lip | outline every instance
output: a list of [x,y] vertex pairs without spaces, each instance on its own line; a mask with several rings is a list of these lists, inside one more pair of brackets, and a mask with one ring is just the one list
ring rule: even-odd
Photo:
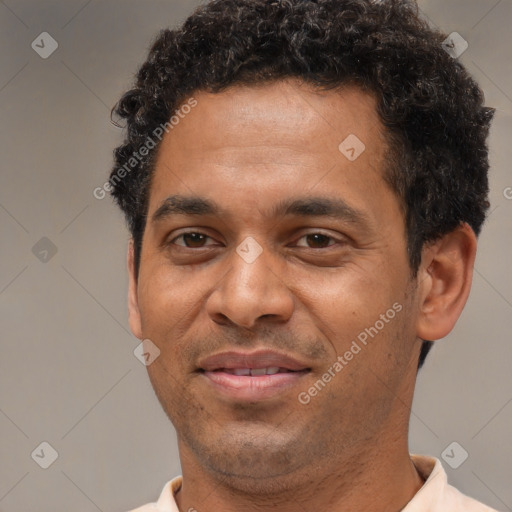
[[257,368],[278,367],[293,371],[297,371],[309,369],[308,365],[286,354],[271,350],[259,350],[251,352],[228,351],[215,354],[204,359],[199,362],[199,368],[205,371],[213,371],[222,369],[251,368]]
[[[199,362],[199,371],[213,389],[226,398],[253,402],[270,398],[284,392],[297,385],[301,378],[308,374],[310,370],[309,366],[288,355],[269,350],[260,350],[248,353],[232,351],[215,354]],[[269,375],[235,375],[222,370],[273,368],[288,370],[284,373],[277,373]]]

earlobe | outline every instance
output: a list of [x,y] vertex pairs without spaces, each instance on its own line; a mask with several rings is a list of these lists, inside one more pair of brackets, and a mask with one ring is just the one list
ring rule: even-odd
[[472,229],[464,223],[423,250],[422,261],[418,274],[419,312],[417,323],[417,336],[422,339],[434,341],[445,337],[452,330],[464,307],[468,298],[471,286],[477,243],[476,237]]
[[137,283],[137,275],[135,267],[134,246],[133,240],[130,240],[127,253],[127,263],[129,278],[128,301],[129,325],[132,332],[139,340],[143,338],[142,334],[141,319],[138,302]]

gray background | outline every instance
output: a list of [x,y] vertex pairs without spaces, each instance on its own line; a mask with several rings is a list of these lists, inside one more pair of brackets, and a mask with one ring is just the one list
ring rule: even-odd
[[[93,188],[103,185],[112,162],[111,150],[120,142],[120,130],[109,124],[109,110],[129,84],[157,30],[181,22],[198,1],[72,0],[8,0],[0,3],[0,106],[1,110],[0,261],[1,354],[0,361],[0,511],[124,511],[156,499],[164,483],[180,472],[174,431],[153,394],[144,366],[132,354],[139,342],[130,334],[127,323],[125,250],[128,236],[121,216],[109,199],[95,200]],[[432,22],[449,32],[458,31],[470,45],[461,58],[484,88],[488,105],[498,108],[490,139],[492,212],[481,237],[471,298],[453,334],[437,344],[419,378],[411,419],[411,451],[439,456],[455,440],[470,454],[467,460],[456,470],[443,461],[452,484],[501,511],[512,510],[511,468],[512,381],[511,377],[512,283],[511,261],[512,201],[511,149],[512,119],[512,61],[512,0],[423,0],[419,5]],[[48,59],[42,59],[30,46],[42,31],[48,31],[60,46]],[[58,459],[45,471],[30,455],[45,440],[58,452]]]

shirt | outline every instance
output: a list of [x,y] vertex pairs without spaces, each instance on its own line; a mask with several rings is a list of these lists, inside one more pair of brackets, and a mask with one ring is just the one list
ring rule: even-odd
[[[431,457],[416,455],[410,455],[416,468],[426,482],[401,512],[497,512],[497,511],[461,493],[455,488],[448,484],[446,472],[438,459]],[[182,477],[178,476],[166,483],[157,502],[148,504],[133,510],[129,512],[179,512],[174,496],[180,488],[182,483]]]

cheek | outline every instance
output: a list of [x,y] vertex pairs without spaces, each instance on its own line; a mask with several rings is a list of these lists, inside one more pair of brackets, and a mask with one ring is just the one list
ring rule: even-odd
[[298,273],[296,282],[301,283],[300,287],[296,291],[297,295],[316,320],[330,328],[330,332],[334,335],[345,337],[349,335],[353,335],[376,322],[381,314],[385,314],[400,299],[402,290],[396,283],[392,283],[388,273],[388,280],[383,279],[381,273],[373,274],[367,268],[351,266],[347,266],[327,275],[318,273],[316,277],[310,272]]
[[184,318],[200,304],[201,295],[203,292],[186,269],[171,271],[166,264],[147,266],[141,274],[139,281],[139,307],[141,314],[143,334],[148,337],[171,331]]

